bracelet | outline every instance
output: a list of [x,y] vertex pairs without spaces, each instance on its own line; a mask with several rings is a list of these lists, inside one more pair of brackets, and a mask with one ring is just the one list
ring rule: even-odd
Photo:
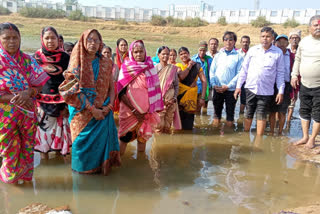
[[32,90],[31,97],[35,97],[38,93],[37,89],[35,88],[31,88],[31,89]]
[[205,97],[204,97],[199,98],[205,100]]
[[134,113],[138,110],[134,109],[130,111],[132,112],[133,113]]
[[109,110],[113,111],[113,107],[114,109],[113,105],[110,104],[106,107],[110,109]]

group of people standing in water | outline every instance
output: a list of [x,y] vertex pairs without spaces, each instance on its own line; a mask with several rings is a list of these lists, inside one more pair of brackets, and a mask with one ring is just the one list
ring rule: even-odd
[[[242,48],[238,50],[234,47],[238,37],[234,32],[226,31],[223,36],[224,47],[218,51],[219,39],[213,38],[199,43],[198,53],[191,58],[188,48],[182,47],[177,51],[166,46],[159,47],[156,56],[152,58],[147,55],[145,45],[142,40],[133,41],[130,45],[123,37],[116,42],[117,47],[114,55],[111,48],[103,43],[102,35],[95,29],[85,30],[76,44],[68,43],[63,44],[57,30],[49,25],[41,30],[41,48],[31,56],[21,52],[21,36],[18,28],[13,23],[0,23],[0,153],[2,160],[0,171],[0,180],[6,183],[16,183],[21,180],[30,181],[33,175],[33,163],[34,151],[40,151],[43,158],[48,159],[48,152],[53,151],[64,156],[70,153],[72,147],[71,166],[73,171],[85,174],[98,173],[108,174],[113,166],[121,166],[121,157],[125,152],[128,143],[136,140],[139,153],[145,151],[146,143],[155,132],[171,134],[173,130],[193,130],[195,114],[206,109],[209,100],[213,100],[215,114],[213,125],[217,126],[221,123],[222,107],[226,106],[226,127],[233,127],[235,106],[240,91],[246,101],[240,103],[247,107],[245,129],[249,131],[254,113],[257,112],[257,134],[262,136],[265,125],[267,105],[273,102],[278,105],[282,103],[285,86],[284,76],[287,75],[290,82],[290,73],[285,73],[283,55],[287,49],[277,48],[271,43],[289,39],[285,35],[274,36],[274,31],[269,27],[261,29],[261,44],[249,51],[250,37],[244,35],[241,39]],[[177,64],[176,57],[180,57],[181,62]],[[117,129],[115,119],[120,121]],[[270,86],[264,90],[263,84]],[[257,74],[250,72],[254,68]],[[247,89],[240,89],[245,84]]]

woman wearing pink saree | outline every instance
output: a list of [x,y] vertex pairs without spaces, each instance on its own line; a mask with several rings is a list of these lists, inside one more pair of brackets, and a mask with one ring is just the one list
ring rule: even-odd
[[158,125],[157,132],[165,133],[170,134],[172,133],[171,129],[172,123],[176,130],[180,130],[182,128],[180,119],[177,101],[177,97],[179,90],[179,84],[178,71],[181,69],[172,64],[168,64],[169,58],[170,50],[167,46],[163,46],[158,49],[158,55],[160,62],[155,66],[158,72],[163,99],[165,107],[163,111],[159,113],[161,121]]
[[134,42],[130,45],[129,52],[129,59],[125,60],[121,67],[117,86],[118,88],[120,104],[119,121],[120,154],[124,154],[127,144],[137,138],[138,144],[138,152],[144,152],[147,140],[152,136],[157,125],[160,121],[158,113],[163,110],[163,104],[160,85],[157,71],[154,67],[151,58],[147,56],[143,41],[139,40]]

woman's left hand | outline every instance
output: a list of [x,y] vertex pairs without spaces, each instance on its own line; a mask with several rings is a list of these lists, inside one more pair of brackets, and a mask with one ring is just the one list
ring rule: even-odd
[[105,116],[107,116],[109,114],[110,110],[111,109],[107,106],[103,106],[102,109],[104,117]]

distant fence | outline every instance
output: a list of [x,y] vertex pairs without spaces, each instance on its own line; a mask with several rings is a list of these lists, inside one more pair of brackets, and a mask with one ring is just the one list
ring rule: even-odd
[[259,16],[265,16],[267,20],[272,23],[281,24],[287,21],[287,19],[294,19],[301,24],[308,24],[310,18],[314,15],[320,15],[320,9],[289,9],[271,10],[267,9],[253,10],[246,9],[230,10],[211,10],[196,11],[180,10],[176,11],[173,6],[167,10],[163,10],[155,8],[151,9],[133,8],[124,8],[119,6],[115,7],[92,6],[72,5],[67,5],[59,3],[47,3],[39,1],[40,2],[27,2],[16,0],[0,0],[0,5],[8,9],[12,12],[18,12],[20,8],[27,7],[39,7],[64,10],[66,13],[77,10],[81,10],[85,16],[104,19],[105,20],[111,20],[124,19],[128,21],[136,21],[141,22],[146,21],[150,21],[153,15],[158,15],[164,17],[173,16],[171,17],[183,19],[198,17],[207,21],[210,23],[216,23],[221,16],[227,17],[226,18],[227,23],[231,23],[248,24]]

